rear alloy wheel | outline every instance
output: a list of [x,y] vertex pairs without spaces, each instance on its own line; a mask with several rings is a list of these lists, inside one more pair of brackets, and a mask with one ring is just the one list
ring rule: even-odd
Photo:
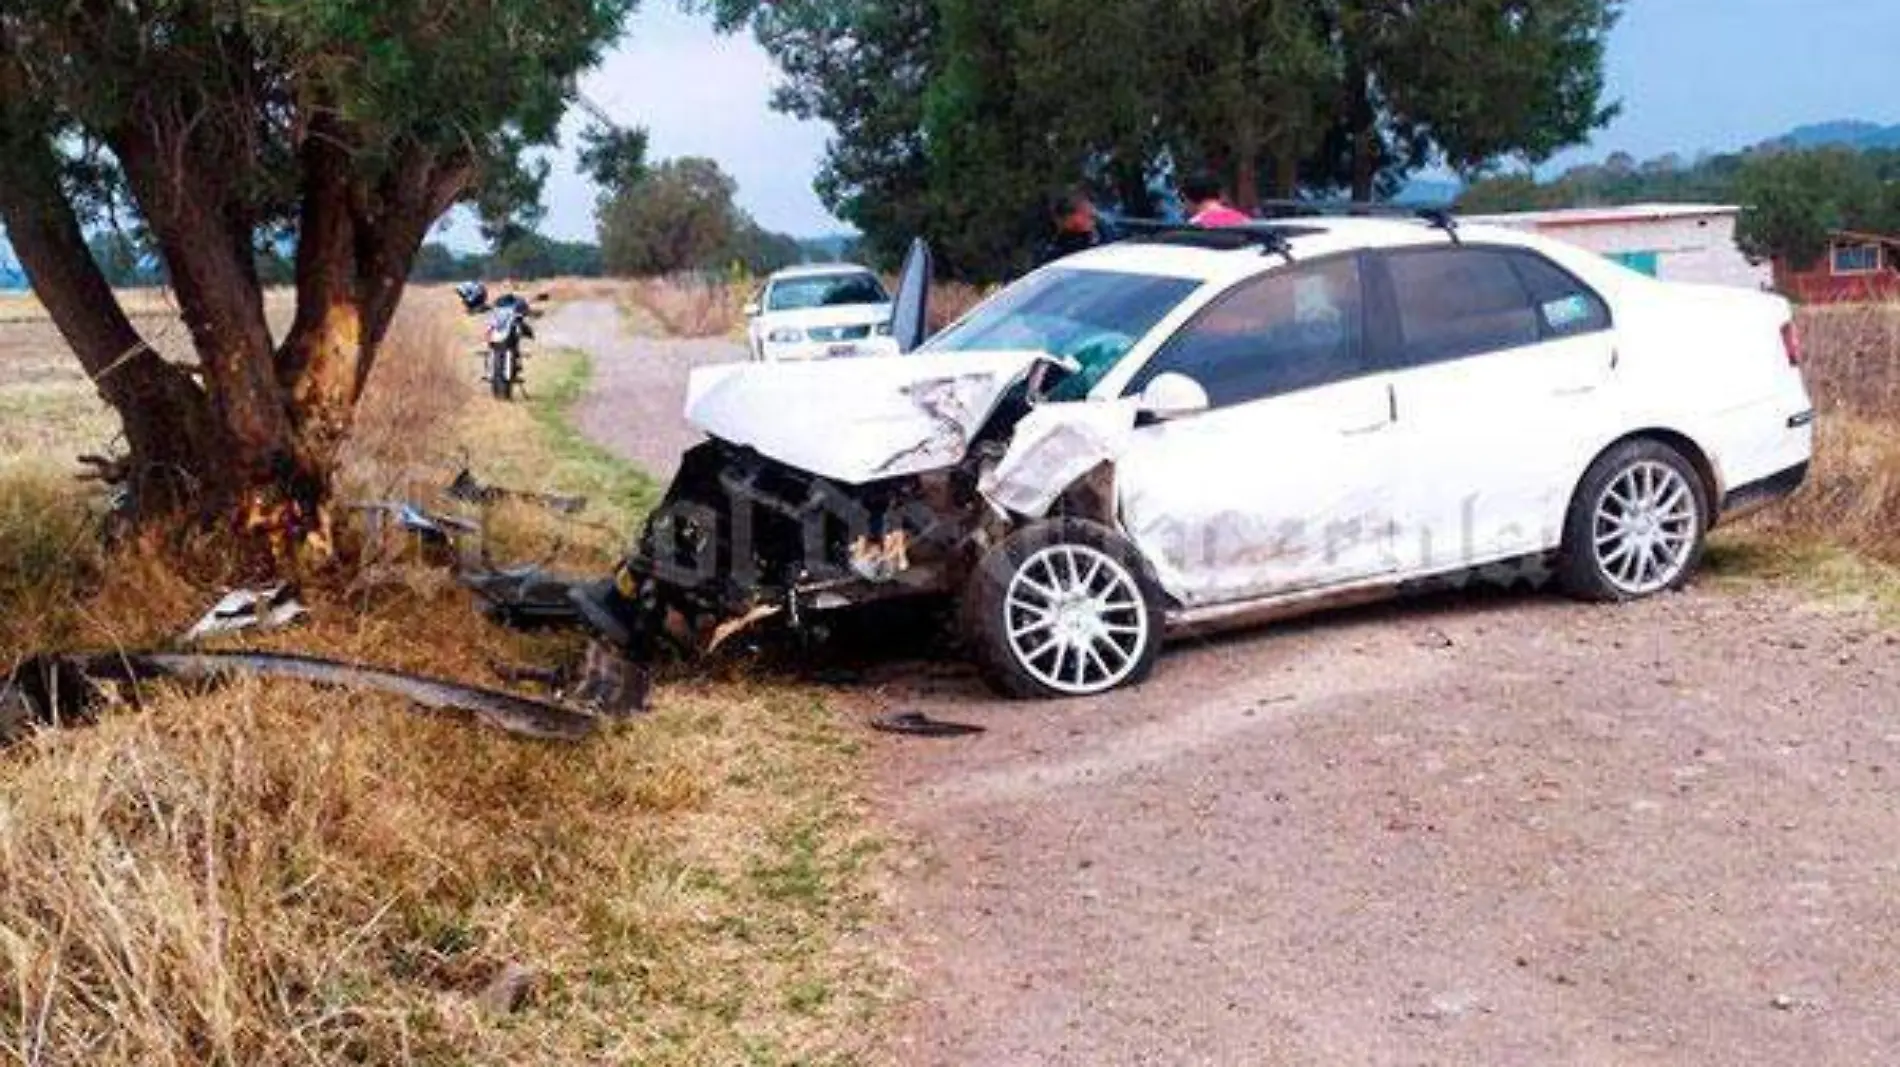
[[1111,531],[1094,523],[1063,520],[1029,527],[991,551],[974,575],[965,606],[966,630],[988,681],[1005,694],[1020,697],[1072,697],[1098,694],[1146,678],[1159,652],[1161,615],[1158,600],[1132,546]]
[[1677,450],[1656,440],[1637,440],[1618,447],[1593,465],[1574,501],[1566,535],[1564,577],[1566,586],[1575,594],[1595,600],[1633,600],[1681,587],[1699,563],[1708,522],[1707,494],[1699,474]]

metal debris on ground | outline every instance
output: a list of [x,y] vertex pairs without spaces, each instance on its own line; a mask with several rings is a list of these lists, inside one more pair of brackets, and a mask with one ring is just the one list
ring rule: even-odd
[[270,588],[229,592],[183,635],[182,641],[190,645],[212,637],[223,636],[254,629],[273,630],[284,628],[306,617],[309,611],[296,598],[295,591],[287,585],[278,585]]
[[494,505],[506,500],[515,500],[535,505],[563,515],[577,515],[586,509],[588,501],[585,497],[560,495],[494,486],[482,482],[465,466],[459,471],[446,490],[450,497],[468,503],[482,505]]
[[0,685],[0,710],[8,736],[29,725],[57,726],[92,722],[103,705],[116,699],[137,704],[141,683],[168,681],[217,685],[244,677],[293,680],[330,688],[378,691],[400,696],[429,711],[464,713],[482,725],[534,740],[578,742],[597,732],[605,715],[625,716],[628,700],[644,706],[645,688],[624,684],[618,692],[595,694],[616,697],[624,704],[593,711],[399,671],[298,655],[261,653],[65,653],[40,655],[22,662]]
[[900,712],[872,718],[870,725],[874,729],[884,733],[930,738],[956,738],[983,734],[988,731],[984,726],[935,719],[921,712]]
[[782,614],[784,610],[783,606],[772,604],[763,604],[755,607],[745,614],[722,623],[715,627],[712,635],[706,646],[706,653],[715,652],[734,637],[764,621]]
[[538,567],[485,571],[464,571],[457,579],[483,602],[483,611],[495,622],[513,628],[526,630],[580,626],[584,621],[572,597],[574,581],[551,575]]

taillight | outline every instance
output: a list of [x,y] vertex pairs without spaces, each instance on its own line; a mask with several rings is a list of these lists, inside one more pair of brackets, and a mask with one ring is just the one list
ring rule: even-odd
[[1791,320],[1781,326],[1781,335],[1787,359],[1790,366],[1799,368],[1803,364],[1804,356],[1800,334],[1795,322]]

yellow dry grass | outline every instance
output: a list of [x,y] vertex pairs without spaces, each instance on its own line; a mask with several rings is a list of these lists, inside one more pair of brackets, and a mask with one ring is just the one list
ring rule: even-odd
[[661,332],[674,337],[695,338],[733,336],[745,326],[743,308],[750,295],[750,283],[736,284],[727,279],[694,275],[678,275],[666,277],[639,279],[629,283],[628,299],[634,310],[654,322]]
[[1807,356],[1804,372],[1819,412],[1815,461],[1808,486],[1794,498],[1718,535],[1713,558],[1719,571],[1806,578],[1830,592],[1873,597],[1891,605],[1900,605],[1900,378],[1900,303],[1804,309],[1799,318]]
[[[96,727],[44,733],[0,756],[0,1053],[20,1063],[156,1064],[427,1063],[849,1064],[868,1055],[888,980],[871,930],[880,912],[878,841],[867,832],[855,731],[813,693],[792,685],[677,679],[661,688],[654,716],[581,746],[532,745],[411,712],[399,701],[280,684],[242,684],[203,694],[158,689],[143,709],[113,711]],[[222,573],[215,543],[189,544],[167,558],[143,545],[110,554],[98,546],[87,496],[54,470],[19,462],[0,469],[0,664],[36,647],[137,647],[164,640],[204,609]],[[406,312],[365,404],[347,481],[360,492],[449,473],[435,462],[467,445],[548,487],[570,492],[611,465],[556,434],[560,393],[533,405],[498,405],[475,395],[472,326],[426,313]],[[347,575],[313,579],[309,625],[259,642],[491,683],[490,662],[572,663],[580,652],[573,637],[525,638],[486,624],[442,577],[418,566],[369,593],[330,593]],[[604,567],[618,537],[569,538],[569,559]],[[525,977],[514,1011],[484,1007],[485,990],[510,971]],[[514,517],[516,544],[555,538],[544,517]],[[571,356],[528,367],[553,378],[585,373]],[[622,469],[611,485],[644,485]],[[448,298],[419,292],[411,306]]]

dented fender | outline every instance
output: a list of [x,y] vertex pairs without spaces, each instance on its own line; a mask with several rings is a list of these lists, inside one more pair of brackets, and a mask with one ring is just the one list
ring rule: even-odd
[[1131,398],[1105,402],[1077,402],[1040,405],[1019,421],[1007,450],[997,463],[984,473],[978,488],[987,501],[1006,512],[1031,519],[1042,518],[1069,489],[1096,468],[1113,464],[1126,449],[1136,424],[1138,401]]

